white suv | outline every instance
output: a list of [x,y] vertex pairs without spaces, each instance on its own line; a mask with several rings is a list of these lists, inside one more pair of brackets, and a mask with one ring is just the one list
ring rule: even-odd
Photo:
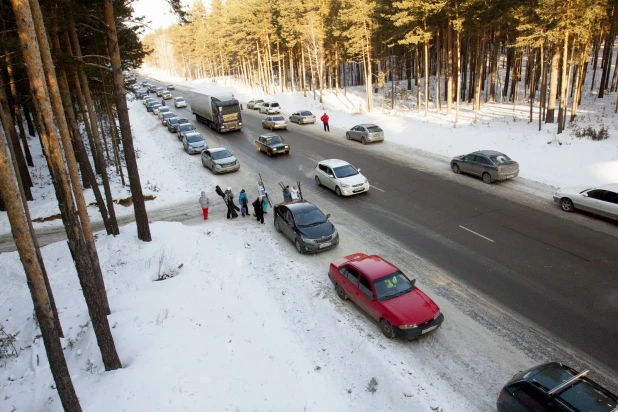
[[264,102],[259,108],[259,113],[270,114],[280,114],[281,109],[279,103],[275,102]]

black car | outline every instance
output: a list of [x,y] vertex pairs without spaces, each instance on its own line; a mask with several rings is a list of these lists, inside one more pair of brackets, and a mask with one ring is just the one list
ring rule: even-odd
[[195,131],[195,130],[194,126],[190,123],[182,123],[184,124],[179,124],[177,127],[177,134],[178,140],[182,140],[184,136],[184,133],[191,132]]
[[618,397],[587,377],[588,371],[580,373],[569,367],[557,362],[544,364],[516,374],[504,387],[500,393],[497,403],[497,412],[525,412],[529,411],[540,412],[607,412],[616,411],[618,407]]
[[316,253],[334,248],[338,245],[339,241],[338,233],[334,226],[329,220],[330,214],[324,215],[322,211],[316,206],[309,202],[304,200],[299,202],[286,202],[275,205],[274,210],[274,225],[277,232],[282,233],[294,243],[296,248],[299,253]]
[[268,156],[272,156],[274,154],[289,154],[290,150],[289,144],[284,143],[283,139],[278,135],[272,134],[268,134],[259,136],[255,141],[256,148],[258,151],[267,153]]

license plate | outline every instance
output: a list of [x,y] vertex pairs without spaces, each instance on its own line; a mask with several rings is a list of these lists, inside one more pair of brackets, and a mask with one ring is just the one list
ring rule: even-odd
[[359,188],[361,189],[354,189],[353,192],[356,193],[361,192],[365,190],[364,188]]
[[320,243],[319,248],[325,248],[331,246],[331,242],[326,242],[321,244]]
[[422,331],[422,334],[428,333],[434,330],[439,326],[435,325]]

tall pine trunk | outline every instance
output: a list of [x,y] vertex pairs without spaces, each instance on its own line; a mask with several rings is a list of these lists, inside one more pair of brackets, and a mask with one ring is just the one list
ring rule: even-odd
[[561,50],[558,44],[554,43],[553,48],[553,54],[551,64],[550,84],[549,97],[547,104],[547,109],[545,119],[545,123],[554,123],[555,119],[554,116],[558,85],[559,67],[560,66]]

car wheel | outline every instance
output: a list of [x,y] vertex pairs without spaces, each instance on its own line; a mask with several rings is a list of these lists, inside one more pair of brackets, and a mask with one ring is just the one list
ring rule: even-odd
[[295,245],[296,249],[298,252],[298,253],[302,254],[303,252],[302,246],[301,245],[297,238],[295,241]]
[[453,164],[452,166],[452,170],[455,174],[459,174],[460,172],[460,168],[457,164]]
[[275,228],[278,233],[281,233],[281,230],[278,222],[275,218],[274,224]]
[[487,184],[491,184],[492,183],[492,179],[490,174],[486,172],[484,174],[483,172],[482,178],[483,182]]
[[320,180],[318,176],[315,176],[315,181],[317,186],[321,186],[321,184]]
[[349,134],[347,132],[346,134],[346,138],[347,140],[351,140],[351,138]]
[[261,152],[261,150],[259,145],[256,145],[256,150],[259,152]]
[[365,137],[362,137],[361,139],[361,143],[364,145],[368,144],[367,143],[367,141]]
[[340,197],[342,196],[342,194],[340,188],[337,186],[335,190],[336,195]]
[[274,130],[272,124],[270,127],[271,132],[272,131]]
[[335,288],[337,294],[341,300],[347,300],[348,298],[345,292],[342,287],[338,284],[336,284]]
[[382,319],[380,322],[380,327],[382,332],[387,338],[391,339],[395,337],[395,330],[393,326],[386,319]]
[[560,202],[561,209],[566,212],[571,212],[574,210],[574,206],[572,201],[568,198],[562,198]]
[[272,156],[272,152],[271,151],[267,151],[267,154],[270,158]]
[[204,168],[208,168],[207,167],[203,159],[202,158],[201,162]]

